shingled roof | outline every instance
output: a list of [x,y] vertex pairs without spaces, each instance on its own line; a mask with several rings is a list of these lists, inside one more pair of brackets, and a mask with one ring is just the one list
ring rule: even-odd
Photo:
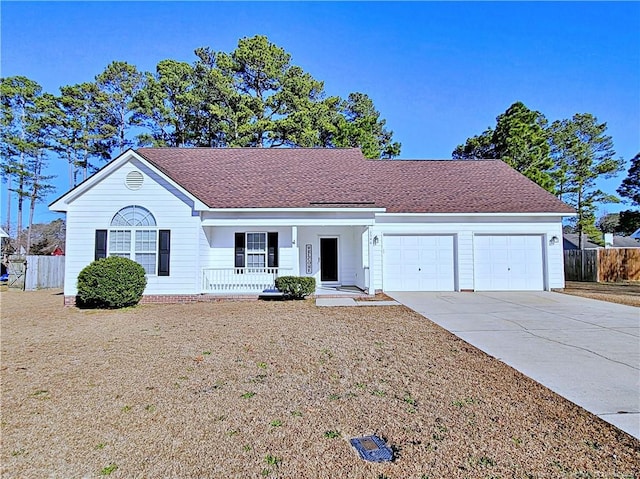
[[212,208],[310,208],[317,207],[386,208],[387,212],[402,213],[547,213],[572,214],[574,210],[540,187],[499,160],[368,160],[355,148],[342,149],[180,148],[139,148],[137,153],[208,206]]

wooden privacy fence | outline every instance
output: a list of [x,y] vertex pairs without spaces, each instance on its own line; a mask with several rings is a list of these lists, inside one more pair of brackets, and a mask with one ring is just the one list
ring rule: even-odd
[[603,282],[611,282],[628,280],[631,281],[640,281],[640,248],[611,248],[607,249],[599,250],[599,268],[598,281]]
[[8,287],[29,290],[52,288],[63,288],[64,282],[64,256],[49,256],[33,255],[23,256],[11,255],[8,260],[8,270],[9,276]]
[[598,270],[597,266],[598,260],[598,249],[592,249],[588,250],[564,250],[564,259],[565,281],[583,281],[598,282]]
[[630,281],[640,281],[640,248],[607,248],[605,249],[575,250],[564,251],[565,280],[570,281],[605,282]]

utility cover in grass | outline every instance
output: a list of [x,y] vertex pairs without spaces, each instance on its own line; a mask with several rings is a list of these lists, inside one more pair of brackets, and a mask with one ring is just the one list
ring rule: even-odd
[[367,461],[376,462],[387,462],[393,460],[393,451],[382,439],[374,435],[350,439],[350,443],[358,452],[361,458]]

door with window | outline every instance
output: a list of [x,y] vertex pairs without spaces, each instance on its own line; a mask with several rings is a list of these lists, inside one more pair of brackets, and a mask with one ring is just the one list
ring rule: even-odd
[[320,239],[320,276],[321,282],[338,282],[338,237],[324,237]]

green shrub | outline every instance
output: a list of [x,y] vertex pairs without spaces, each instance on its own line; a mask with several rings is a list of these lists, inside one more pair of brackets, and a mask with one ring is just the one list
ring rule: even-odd
[[315,278],[311,277],[286,276],[282,276],[275,279],[275,286],[287,297],[295,299],[302,299],[308,295],[314,293],[316,288],[316,283]]
[[113,256],[94,261],[83,269],[79,274],[77,283],[78,289],[78,304],[83,307],[106,308],[115,309],[134,305],[139,302],[146,286],[146,280],[144,268],[139,264],[127,258]]

